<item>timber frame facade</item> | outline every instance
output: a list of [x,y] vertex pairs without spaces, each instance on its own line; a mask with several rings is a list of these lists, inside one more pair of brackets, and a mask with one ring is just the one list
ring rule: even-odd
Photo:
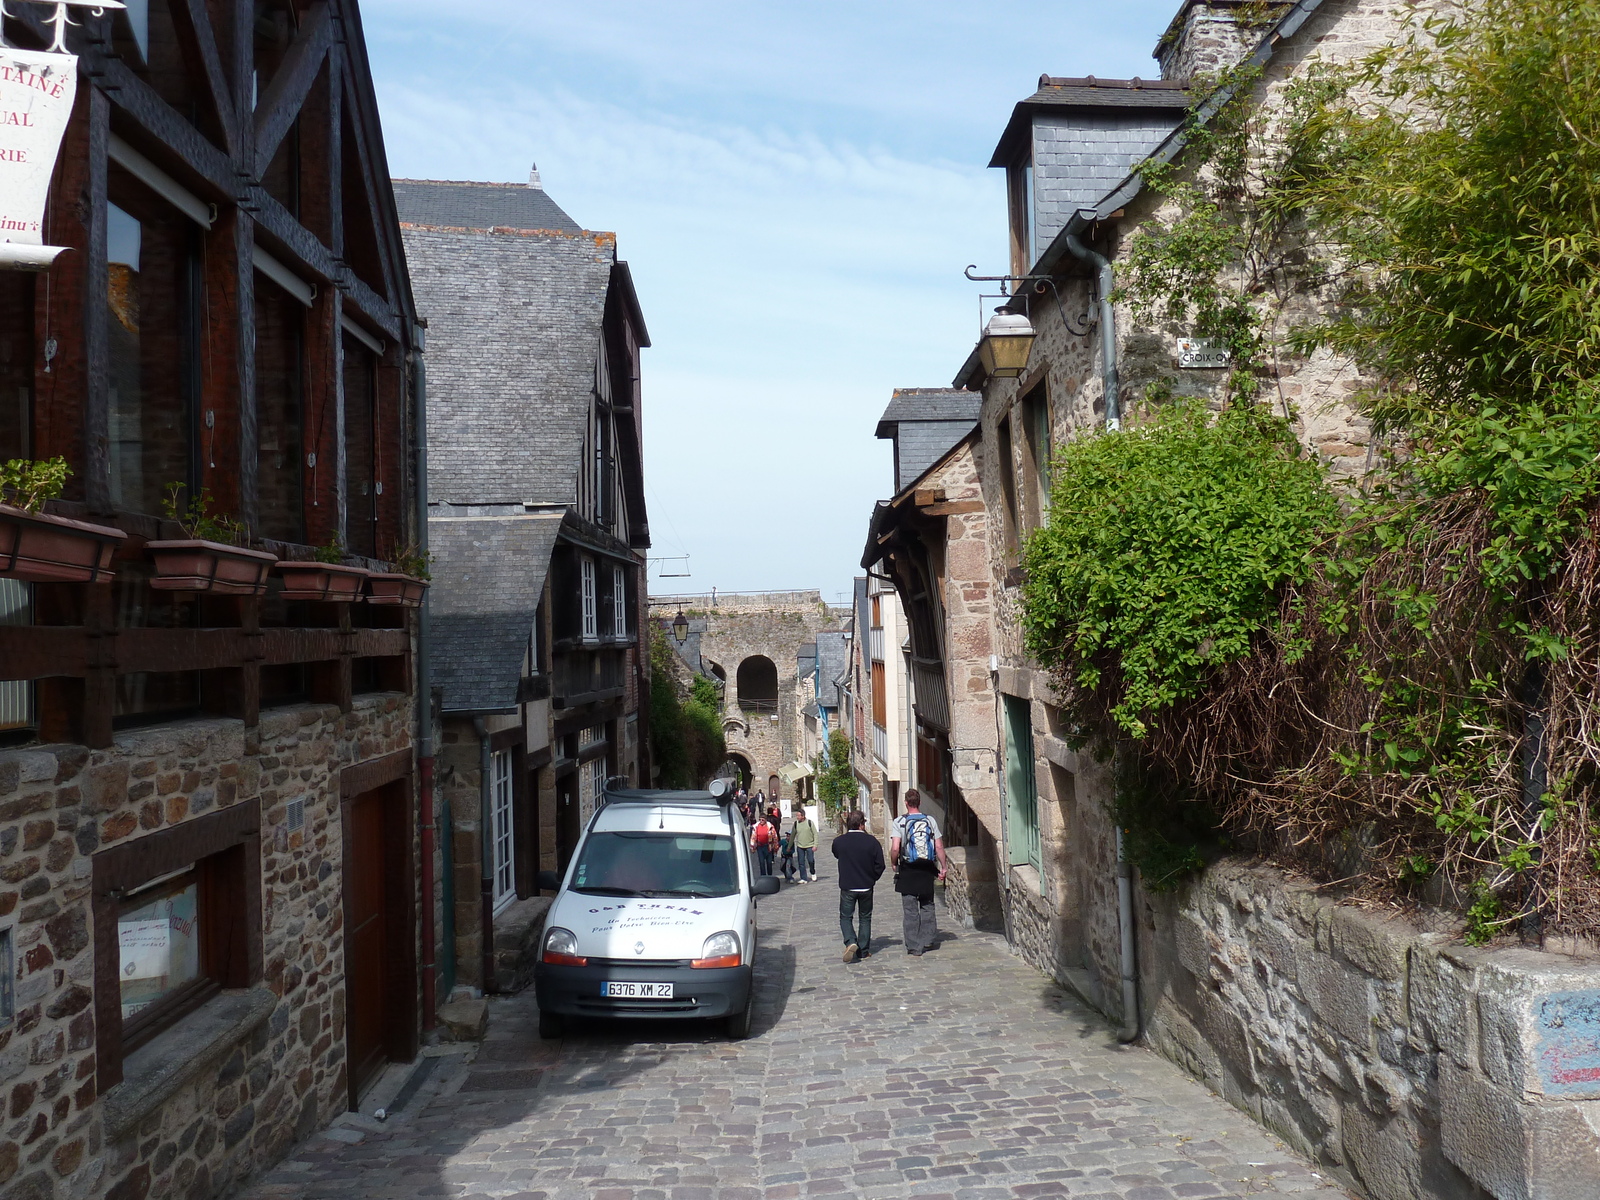
[[[363,581],[427,539],[418,519],[421,344],[356,0],[155,0],[122,12],[76,9],[67,43],[80,79],[45,213],[45,241],[67,248],[45,272],[0,272],[0,461],[65,459],[72,474],[42,514],[98,526],[115,552],[94,582],[68,582],[0,557],[0,970],[0,1041],[8,1122],[0,1126],[0,1188],[32,1196],[222,1195],[356,1102],[388,1062],[414,1058],[429,1013],[428,841],[419,812],[417,610],[363,593],[295,593],[286,564],[342,557],[343,578]],[[264,575],[244,588],[170,575],[150,544],[194,541],[162,503],[170,497],[237,521]],[[50,46],[43,6],[6,5],[5,42],[24,49]]]

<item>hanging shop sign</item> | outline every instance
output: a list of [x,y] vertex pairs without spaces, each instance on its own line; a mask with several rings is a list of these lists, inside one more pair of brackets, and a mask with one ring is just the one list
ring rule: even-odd
[[116,0],[23,0],[30,4],[46,3],[55,10],[46,22],[54,28],[54,42],[49,50],[35,51],[0,45],[0,269],[45,271],[64,248],[44,244],[44,220],[49,190],[77,89],[77,57],[65,51],[65,41],[71,10],[86,11],[99,18],[108,10],[125,7]]
[[1179,364],[1180,368],[1201,369],[1216,369],[1229,367],[1231,360],[1231,353],[1223,344],[1214,339],[1190,338],[1180,338],[1177,343]]

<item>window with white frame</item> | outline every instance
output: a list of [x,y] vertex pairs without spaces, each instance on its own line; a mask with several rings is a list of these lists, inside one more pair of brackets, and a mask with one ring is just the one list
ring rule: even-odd
[[596,580],[596,564],[592,558],[582,557],[580,561],[582,604],[582,636],[587,639],[598,638],[598,614]]
[[601,756],[582,763],[580,767],[580,795],[584,813],[591,813],[598,807],[603,798],[605,775],[605,757]]
[[628,637],[628,615],[626,573],[622,565],[613,565],[613,595],[612,606],[613,626],[612,635],[619,639]]
[[493,902],[496,913],[508,905],[516,896],[513,857],[513,812],[512,751],[508,749],[491,754],[491,800],[490,831],[493,854]]

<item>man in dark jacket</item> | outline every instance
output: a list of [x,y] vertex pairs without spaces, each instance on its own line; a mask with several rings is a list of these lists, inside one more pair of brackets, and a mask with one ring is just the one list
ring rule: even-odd
[[839,862],[840,926],[844,944],[843,962],[848,963],[869,957],[874,885],[886,869],[881,843],[864,830],[865,818],[861,811],[851,811],[846,818],[846,832],[835,838],[832,844],[832,853]]

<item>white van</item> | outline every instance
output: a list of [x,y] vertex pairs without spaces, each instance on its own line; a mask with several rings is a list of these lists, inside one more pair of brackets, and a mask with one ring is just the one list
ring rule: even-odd
[[717,780],[710,791],[608,790],[572,857],[564,881],[549,871],[540,874],[540,887],[558,889],[548,913],[535,980],[542,1038],[560,1037],[566,1017],[725,1018],[730,1037],[744,1039],[750,1028],[757,897],[779,891],[778,877],[754,875],[744,823],[724,781]]

